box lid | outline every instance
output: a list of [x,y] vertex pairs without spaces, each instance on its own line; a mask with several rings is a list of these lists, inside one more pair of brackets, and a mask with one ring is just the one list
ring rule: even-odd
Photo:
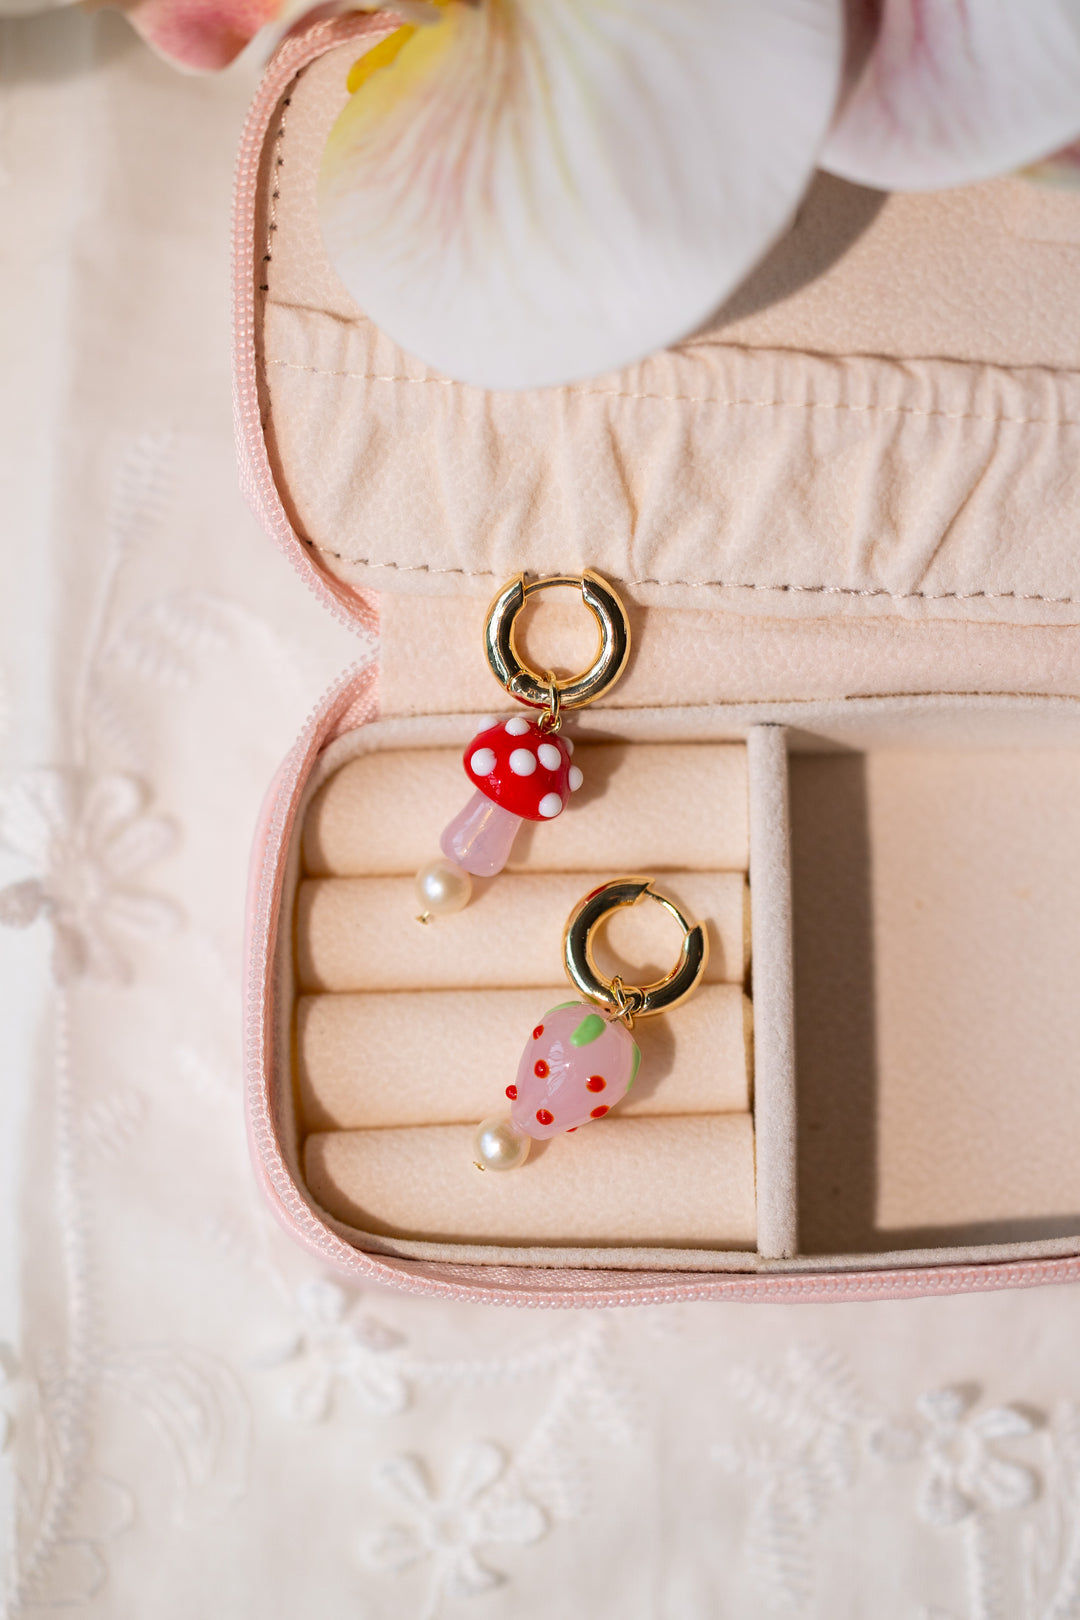
[[[392,26],[378,18],[322,21],[286,42],[266,73],[241,150],[237,215],[237,408],[245,481],[265,524],[288,546],[334,610],[365,620],[373,591],[434,600],[402,609],[412,646],[459,631],[463,596],[481,605],[509,574],[598,568],[651,616],[675,614],[668,640],[680,641],[684,614],[713,637],[718,682],[733,635],[763,683],[746,697],[826,696],[854,665],[865,670],[857,691],[1077,691],[1075,633],[1080,607],[1080,554],[1071,531],[1080,496],[1080,197],[1013,178],[934,196],[885,196],[821,176],[812,188],[791,232],[702,334],[618,374],[564,387],[497,394],[455,383],[402,352],[358,310],[324,257],[315,206],[315,181],[325,135],[344,101],[347,67]],[[625,701],[687,701],[645,663],[651,684]],[[798,669],[780,690],[773,671]]]

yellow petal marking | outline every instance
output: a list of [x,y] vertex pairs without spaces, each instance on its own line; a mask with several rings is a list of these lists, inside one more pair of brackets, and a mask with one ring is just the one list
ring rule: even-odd
[[349,93],[354,94],[377,72],[393,62],[402,48],[416,32],[416,27],[406,24],[379,42],[353,64],[347,77],[346,86]]
[[[355,94],[376,72],[392,64],[402,49],[417,31],[417,25],[406,24],[379,42],[352,65],[346,80],[346,87],[350,95]],[[433,6],[443,8],[449,4],[451,0],[430,0]]]

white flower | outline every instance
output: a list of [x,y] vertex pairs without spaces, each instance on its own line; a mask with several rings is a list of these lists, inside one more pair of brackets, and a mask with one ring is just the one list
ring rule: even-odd
[[373,23],[370,46],[348,75],[350,98],[330,135],[322,163],[319,202],[324,239],[335,268],[364,311],[412,355],[458,379],[494,388],[554,385],[622,367],[699,329],[786,229],[818,164],[856,182],[885,189],[926,189],[970,183],[1029,164],[1080,136],[1080,0],[846,0],[486,0],[444,0],[402,11],[386,0],[393,19]]
[[257,1357],[260,1366],[271,1367],[294,1362],[300,1363],[285,1387],[284,1406],[288,1415],[302,1421],[317,1422],[330,1415],[335,1387],[340,1381],[351,1387],[369,1411],[380,1416],[392,1416],[404,1410],[409,1400],[409,1389],[389,1353],[402,1343],[400,1336],[374,1319],[350,1320],[345,1290],[330,1282],[315,1279],[298,1288],[295,1302],[301,1325],[283,1341]]
[[130,977],[130,965],[117,946],[116,935],[142,941],[167,935],[180,927],[181,913],[171,901],[130,887],[127,882],[141,866],[170,854],[177,836],[170,820],[143,812],[144,792],[134,779],[120,775],[89,776],[83,773],[46,769],[25,773],[0,791],[0,845],[25,858],[35,870],[35,875],[0,890],[0,923],[24,928],[43,915],[51,922],[54,936],[53,970],[62,985],[81,975],[122,982]]
[[375,1478],[384,1491],[410,1510],[411,1524],[387,1524],[363,1539],[361,1552],[369,1566],[376,1570],[400,1573],[427,1559],[433,1560],[434,1597],[459,1598],[479,1594],[501,1583],[505,1577],[482,1562],[477,1550],[491,1544],[531,1545],[547,1532],[547,1517],[506,1478],[506,1457],[494,1443],[479,1441],[466,1446],[458,1456],[445,1497],[436,1497],[420,1459],[403,1455],[390,1460],[379,1469]]
[[923,1394],[916,1403],[916,1422],[881,1425],[870,1437],[871,1450],[886,1461],[905,1462],[920,1458],[925,1466],[917,1496],[917,1511],[924,1522],[940,1528],[955,1524],[978,1512],[997,1512],[1027,1506],[1037,1496],[1038,1478],[1032,1468],[997,1454],[994,1448],[1000,1442],[1027,1437],[1036,1427],[1027,1415],[1012,1405],[988,1407],[972,1415],[974,1397],[964,1389],[946,1388]]

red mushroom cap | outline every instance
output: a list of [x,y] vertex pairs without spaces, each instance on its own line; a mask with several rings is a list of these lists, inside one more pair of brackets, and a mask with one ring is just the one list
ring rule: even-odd
[[542,822],[556,817],[565,806],[571,792],[581,784],[581,773],[571,762],[572,745],[558,735],[545,733],[538,722],[519,716],[490,725],[476,735],[466,749],[462,760],[470,782],[491,800],[519,818]]

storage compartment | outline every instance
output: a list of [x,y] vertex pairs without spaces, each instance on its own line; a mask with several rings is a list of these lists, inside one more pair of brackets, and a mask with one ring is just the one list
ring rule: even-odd
[[791,756],[799,1136],[799,1229],[802,1252],[821,1255],[1053,1239],[1080,1233],[1080,868],[1080,749],[919,748],[916,739],[894,750]]

